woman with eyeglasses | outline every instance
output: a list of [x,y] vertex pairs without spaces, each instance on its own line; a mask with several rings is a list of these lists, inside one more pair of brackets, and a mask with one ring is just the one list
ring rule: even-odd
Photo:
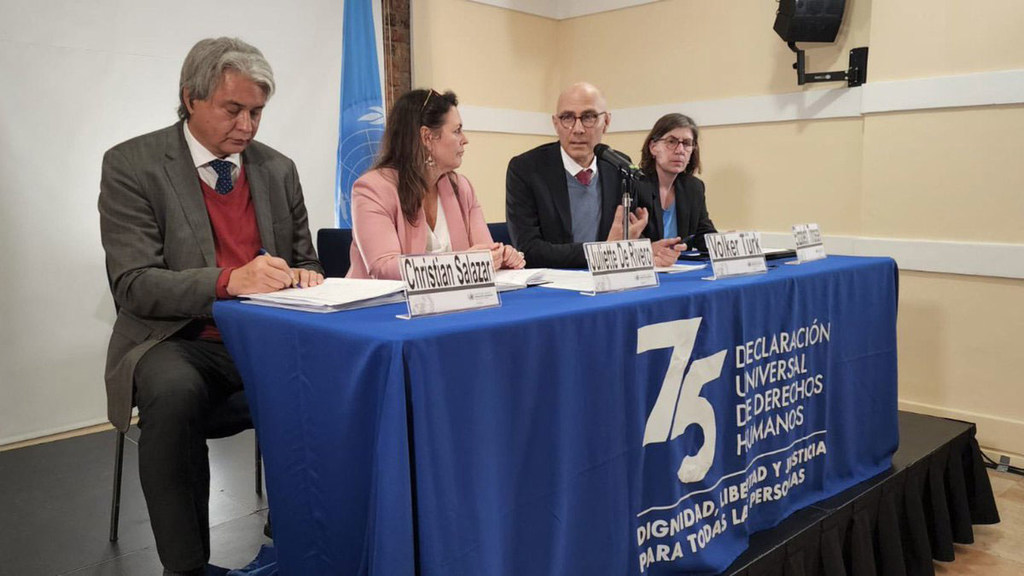
[[669,113],[657,121],[644,141],[641,157],[640,167],[647,178],[640,184],[642,193],[653,195],[654,212],[651,217],[654,233],[650,240],[678,237],[686,239],[692,236],[687,247],[705,250],[704,234],[717,232],[707,210],[704,183],[693,174],[701,171],[698,127],[690,117],[677,113]]
[[373,168],[354,183],[352,194],[353,241],[351,247],[351,266],[346,276],[353,278],[401,279],[397,257],[403,254],[480,250],[490,251],[494,268],[522,268],[525,264],[524,256],[513,247],[493,241],[471,183],[454,171],[461,165],[464,148],[468,142],[464,134],[455,93],[418,89],[406,93],[397,100],[389,113],[379,155]]

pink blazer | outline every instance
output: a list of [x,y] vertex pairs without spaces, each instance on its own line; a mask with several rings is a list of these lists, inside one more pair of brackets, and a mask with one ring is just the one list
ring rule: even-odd
[[[352,192],[352,208],[353,238],[350,255],[351,263],[347,278],[401,279],[398,264],[398,256],[404,254],[417,254],[425,252],[429,227],[421,207],[415,225],[411,225],[403,216],[397,191],[397,173],[391,169],[379,169],[366,173],[355,182]],[[472,186],[465,177],[458,175],[458,198],[446,176],[438,181],[439,203],[445,214],[453,251],[466,250],[474,245],[493,241]]]

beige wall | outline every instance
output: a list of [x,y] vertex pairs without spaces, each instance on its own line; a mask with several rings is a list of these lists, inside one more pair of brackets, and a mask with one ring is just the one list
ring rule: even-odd
[[532,148],[549,141],[548,137],[474,132],[466,132],[470,142],[465,153],[463,164],[460,170],[472,183],[488,222],[505,222],[505,175],[507,164],[512,157]]
[[968,108],[872,115],[864,118],[864,231],[865,235],[995,242],[1024,243],[1024,164],[1021,160],[1024,149],[1024,106]]
[[[705,0],[667,0],[647,5],[564,21],[558,31],[559,67],[567,81],[583,79],[593,82],[604,90],[612,108],[629,107],[669,102],[694,101],[796,91],[795,72],[791,67],[796,57],[772,29],[777,5],[774,1],[752,0],[709,1]],[[863,0],[848,0],[848,14],[835,45],[821,45],[807,52],[809,70],[818,71],[846,69],[849,48],[867,45],[870,3]]]
[[[1024,105],[884,113],[841,119],[822,119],[705,127],[701,135],[709,208],[718,227],[787,232],[793,222],[818,221],[827,235],[1024,244]],[[613,109],[839,88],[838,83],[798,88],[791,65],[796,58],[771,29],[776,3],[762,0],[671,0],[558,22],[456,0],[430,0],[416,5],[414,63],[416,79],[457,89],[465,104],[548,113],[561,86],[584,78],[602,87]],[[899,331],[901,403],[908,408],[977,421],[982,444],[1001,452],[1024,455],[1024,384],[1015,365],[1024,324],[1024,280],[904,271],[901,276]],[[954,0],[848,1],[845,21],[835,45],[806,45],[809,71],[845,70],[849,48],[870,46],[869,83],[1024,68],[1024,1],[1004,0],[971,3]],[[503,219],[504,166],[511,156],[549,138],[541,136],[471,133],[472,143],[463,171],[476,183],[490,221]],[[625,132],[606,135],[606,142],[638,158],[644,132]]]
[[870,77],[875,81],[1024,68],[1024,42],[1021,32],[1024,27],[1024,4],[1018,0],[985,0],[981,2],[968,2],[961,0],[881,0],[874,2],[870,36]]
[[412,17],[412,62],[414,86],[455,90],[461,102],[475,105],[527,110],[543,110],[557,97],[560,81],[550,56],[555,53],[557,22],[548,19],[461,0],[425,0],[411,3]]

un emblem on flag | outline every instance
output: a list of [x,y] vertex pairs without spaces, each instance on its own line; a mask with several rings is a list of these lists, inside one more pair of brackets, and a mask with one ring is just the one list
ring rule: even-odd
[[382,106],[370,106],[349,109],[343,114],[340,139],[338,150],[338,172],[336,198],[340,224],[351,224],[351,192],[354,182],[371,168],[378,153],[385,123],[385,114]]

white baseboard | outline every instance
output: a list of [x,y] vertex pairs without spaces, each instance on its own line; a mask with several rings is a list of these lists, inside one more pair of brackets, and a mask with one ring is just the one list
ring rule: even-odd
[[[888,256],[894,258],[902,270],[1008,278],[1019,279],[1024,278],[1024,244],[972,242],[959,242],[906,239],[825,235],[823,239],[827,253],[860,256]],[[762,232],[762,239],[766,247],[792,248],[795,243],[790,233]]]
[[81,429],[107,423],[108,421],[107,417],[102,417],[40,430],[36,430],[31,432],[18,435],[0,438],[0,447],[2,447],[21,442]]
[[1024,451],[1024,421],[1013,420],[989,415],[953,409],[916,402],[899,400],[899,409],[908,411],[975,423],[977,427],[977,439],[980,445],[987,448],[986,454],[998,460],[997,455],[1010,455],[1014,465],[1024,467],[1024,463],[1020,461]]

